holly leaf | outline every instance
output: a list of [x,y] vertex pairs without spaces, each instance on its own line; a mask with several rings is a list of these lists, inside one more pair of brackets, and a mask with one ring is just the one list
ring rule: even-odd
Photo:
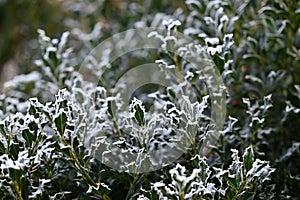
[[54,119],[55,125],[57,129],[61,136],[62,135],[63,135],[65,131],[67,125],[67,121],[68,119],[66,114],[64,111],[62,112]]
[[253,148],[254,147],[250,146],[248,147],[247,147],[243,155],[243,162],[247,173],[250,169],[251,169],[254,161],[254,155]]
[[136,104],[134,108],[135,108],[135,118],[140,126],[144,126],[145,122],[144,115],[145,115],[144,110],[141,106],[142,105]]

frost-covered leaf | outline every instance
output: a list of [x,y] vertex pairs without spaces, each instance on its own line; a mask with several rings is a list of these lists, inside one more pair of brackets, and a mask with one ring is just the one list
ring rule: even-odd
[[63,135],[65,131],[67,125],[68,117],[67,119],[67,114],[63,111],[61,111],[54,119],[55,124],[57,129],[61,136],[62,135]]
[[145,110],[143,104],[142,106],[142,102],[135,98],[134,98],[131,104],[130,105],[130,112],[132,112],[133,113],[134,117],[138,123],[139,125],[143,127],[145,124]]
[[243,155],[243,161],[245,168],[246,172],[250,170],[252,167],[254,160],[254,156],[253,147],[251,146],[249,147],[247,147]]

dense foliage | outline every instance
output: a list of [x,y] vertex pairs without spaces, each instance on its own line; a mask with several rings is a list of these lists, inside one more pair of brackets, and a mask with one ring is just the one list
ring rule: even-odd
[[[58,39],[47,36],[47,27],[38,30],[39,58],[34,61],[37,70],[18,76],[6,83],[0,97],[0,195],[1,199],[151,199],[299,199],[300,179],[300,130],[300,2],[287,0],[261,1],[243,0],[187,0],[181,3],[170,3],[163,1],[102,1],[66,0],[61,4],[65,17],[63,23],[68,32],[63,32]],[[92,49],[111,35],[132,28],[141,28],[152,27],[166,31],[162,33],[155,32],[151,35],[160,35],[162,43],[158,51],[132,52],[108,63],[111,54],[104,52],[98,61],[89,63],[88,71],[81,71],[86,59]],[[97,154],[110,154],[109,149],[100,149],[101,145],[108,146],[107,141],[119,145],[126,152],[142,153],[156,149],[176,148],[171,141],[183,141],[188,138],[191,143],[186,152],[171,164],[151,172],[135,173],[143,166],[142,161],[122,164],[123,170],[112,169],[93,155]],[[226,88],[226,110],[223,128],[219,131],[220,137],[207,154],[202,154],[206,139],[211,133],[210,124],[212,105],[209,85],[200,72],[203,68],[184,62],[190,54],[201,55],[203,48],[209,57],[202,62],[208,63],[212,61]],[[127,103],[119,95],[130,81],[130,77],[120,78],[129,70],[148,62],[156,63],[165,78],[171,82],[168,88],[160,88],[150,85],[138,89],[125,111],[120,108]],[[202,48],[194,50],[180,43],[177,32],[191,38],[190,44],[196,43]],[[108,67],[96,86],[91,76],[98,76],[97,66]],[[165,44],[177,46],[173,52],[168,51]],[[134,36],[129,42],[136,43]],[[170,78],[175,74],[178,81]],[[109,46],[108,52],[115,47]],[[191,128],[196,134],[189,133]],[[189,92],[189,98],[184,97]]]

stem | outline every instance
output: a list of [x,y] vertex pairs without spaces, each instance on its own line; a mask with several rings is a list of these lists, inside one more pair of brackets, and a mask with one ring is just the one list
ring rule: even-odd
[[20,200],[24,199],[22,197],[22,191],[21,191],[17,182],[18,181],[13,181],[13,185],[16,191],[18,197]]
[[38,137],[37,139],[34,143],[33,147],[29,150],[29,154],[28,152],[29,157],[32,156],[33,152],[34,154],[34,150],[40,142],[40,140]]
[[116,131],[118,137],[119,136],[120,138],[121,135],[119,130],[120,130],[116,120],[115,119],[114,115],[113,117],[112,115],[111,119],[113,122],[114,127]]
[[[84,179],[91,185],[95,187],[98,187],[98,185],[91,177],[86,170],[81,164],[79,161],[77,156],[72,147],[68,145],[62,134],[61,139],[62,141],[65,146],[68,146],[69,151],[71,158],[71,160],[73,160],[81,172],[82,174]],[[101,197],[105,200],[112,200],[105,194],[101,195]]]
[[179,56],[176,54],[173,56],[174,63],[175,61],[175,66],[177,71],[175,72],[176,80],[179,84],[180,83],[182,82],[184,78],[183,75],[184,77],[184,72],[181,67],[178,59]]
[[173,59],[174,60],[177,71],[182,75],[184,74],[184,73],[181,67],[180,66],[179,59],[178,61],[179,57],[178,54],[174,54]]
[[185,194],[183,193],[181,193],[179,197],[180,197],[180,200],[184,200],[184,198]]
[[[83,167],[79,161],[79,160],[73,148],[73,143],[72,146],[68,145],[67,141],[65,139],[63,133],[61,136],[61,140],[64,145],[68,147],[68,150],[72,161],[73,160],[75,162],[75,166],[78,170],[78,167],[81,173],[82,173],[83,177],[88,183],[89,184],[95,187],[98,187],[98,185],[91,177],[86,170],[85,167]],[[53,121],[50,116],[46,113],[44,111],[45,116],[46,116],[50,123],[55,125]],[[109,196],[105,194],[104,194],[100,196],[105,200],[111,200]],[[76,166],[77,164],[77,168]],[[99,183],[101,183],[100,181]]]
[[71,155],[71,158],[74,162],[75,160],[76,165],[77,165],[84,176],[82,177],[86,178],[86,179],[89,183],[90,184],[94,186],[95,187],[97,187],[97,185],[94,181],[89,175],[86,171],[85,169],[78,160],[78,159],[75,153],[74,152],[72,147],[68,145],[64,138],[65,137],[61,137],[62,141],[65,146],[68,146],[70,155]]
[[130,187],[126,196],[125,200],[129,200],[130,196],[131,193],[136,183],[136,179],[137,180],[139,175],[137,173],[134,177],[133,181],[130,183]]
[[242,191],[243,193],[243,191],[245,188],[247,182],[247,178],[245,178],[242,183],[240,187],[235,196],[236,198]]
[[104,194],[100,196],[105,200],[111,200],[111,199],[108,195]]
[[254,127],[254,130],[252,130],[252,134],[250,139],[250,143],[251,145],[255,145],[256,137],[258,128]]

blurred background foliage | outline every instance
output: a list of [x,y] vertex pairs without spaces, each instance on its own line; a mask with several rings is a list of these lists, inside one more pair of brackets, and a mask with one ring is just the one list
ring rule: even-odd
[[38,45],[36,40],[37,34],[36,30],[39,28],[46,29],[52,36],[58,35],[64,28],[62,21],[63,13],[60,8],[60,4],[58,1],[38,0],[0,0],[0,5],[0,69],[2,69],[4,64],[12,59],[18,67],[18,71],[22,72],[27,72],[31,69],[32,61],[32,57],[37,53]]
[[[53,37],[58,37],[63,32],[67,30],[73,30],[74,35],[79,34],[79,31],[88,33],[94,30],[97,38],[90,42],[97,45],[101,38],[97,34],[97,23],[101,23],[101,36],[108,37],[112,32],[125,30],[134,26],[133,22],[138,20],[145,16],[159,12],[167,13],[171,14],[175,9],[181,7],[186,11],[186,7],[184,1],[169,1],[165,0],[141,1],[97,0],[76,0],[72,1],[50,0],[0,0],[0,84],[10,79],[17,74],[27,73],[35,69],[32,62],[39,57],[39,49],[37,39],[37,29],[42,29],[47,30],[47,34]],[[79,44],[78,49],[83,48]],[[133,8],[128,8],[129,5]]]

